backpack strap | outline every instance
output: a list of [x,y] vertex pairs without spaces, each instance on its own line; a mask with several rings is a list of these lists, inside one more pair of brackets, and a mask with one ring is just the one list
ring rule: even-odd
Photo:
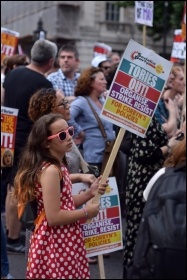
[[45,211],[44,208],[34,221],[35,227],[34,231],[35,233],[43,220],[45,216]]

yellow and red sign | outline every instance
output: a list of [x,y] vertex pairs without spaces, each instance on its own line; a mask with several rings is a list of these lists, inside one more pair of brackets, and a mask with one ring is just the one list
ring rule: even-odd
[[3,27],[1,27],[1,65],[5,56],[11,56],[15,54],[18,43],[19,37],[19,32],[14,31]]
[[12,166],[13,162],[14,153],[15,141],[16,126],[17,122],[18,109],[11,108],[7,107],[1,106],[1,166],[4,167],[8,167]]

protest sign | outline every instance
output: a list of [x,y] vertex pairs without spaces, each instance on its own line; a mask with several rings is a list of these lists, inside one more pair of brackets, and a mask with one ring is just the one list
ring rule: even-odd
[[110,88],[107,94],[104,105],[101,111],[100,117],[109,121],[142,137],[144,137],[151,121],[162,93],[165,83],[167,80],[172,67],[172,63],[158,55],[153,51],[146,48],[133,40],[130,40],[123,55]]
[[179,62],[186,59],[186,43],[182,36],[182,30],[180,29],[176,29],[174,32],[174,38],[172,50],[171,55],[170,61],[175,62]]
[[18,109],[11,108],[7,107],[1,106],[1,166],[4,167],[8,167],[12,166],[13,162],[14,153],[15,141],[15,137],[16,127],[17,121]]
[[[83,234],[88,257],[99,255],[106,253],[113,252],[119,250],[123,248],[122,233],[122,226],[120,206],[118,190],[115,177],[109,177],[109,183],[106,190],[105,194],[100,197],[100,210],[97,217],[93,218],[91,223],[86,223],[86,218],[80,221]],[[80,183],[73,184],[72,195],[80,193],[88,188],[88,184]]]
[[183,19],[182,17],[182,34],[181,35],[184,40],[186,39],[186,2],[184,2]]
[[11,56],[15,54],[18,43],[19,36],[19,32],[14,31],[3,27],[1,27],[1,64],[5,56]]
[[153,19],[154,1],[135,1],[135,22],[141,24],[153,27]]

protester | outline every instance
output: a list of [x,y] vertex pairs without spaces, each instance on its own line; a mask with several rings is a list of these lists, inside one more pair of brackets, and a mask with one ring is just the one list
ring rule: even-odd
[[14,279],[14,278],[9,272],[9,262],[7,254],[6,243],[6,236],[5,234],[3,224],[1,219],[1,279]]
[[60,69],[56,72],[52,73],[47,76],[47,78],[53,85],[54,89],[59,89],[63,92],[65,96],[70,102],[75,99],[74,92],[75,86],[76,88],[78,77],[79,79],[80,74],[78,73],[77,72],[79,64],[79,55],[78,51],[74,45],[70,45],[66,44],[68,45],[64,45],[59,49],[58,54],[58,61]]
[[115,75],[117,70],[118,66],[117,64],[113,65],[112,65],[109,70],[108,73],[107,78],[106,76],[107,84],[107,89],[109,90]]
[[124,271],[128,271],[132,264],[134,247],[136,242],[137,234],[139,226],[145,203],[143,196],[143,192],[152,176],[161,168],[163,164],[166,157],[169,153],[171,148],[179,142],[173,137],[168,141],[167,135],[160,124],[154,115],[144,138],[143,138],[132,133],[132,138],[130,152],[129,156],[128,171],[127,183],[126,190],[126,224],[125,237],[124,260]]
[[111,52],[108,57],[108,58],[110,62],[110,66],[117,65],[120,63],[121,58],[118,52]]
[[183,120],[182,131],[184,134],[184,138],[180,141],[179,141],[177,145],[173,147],[172,151],[168,157],[166,159],[163,165],[164,167],[158,170],[158,172],[152,177],[143,193],[144,199],[147,201],[148,196],[153,185],[160,176],[165,173],[166,166],[167,167],[173,167],[180,166],[182,165],[186,167],[186,109],[184,109],[183,114]]
[[70,112],[71,118],[69,122],[70,125],[74,126],[75,130],[75,134],[76,140],[78,139],[78,143],[82,144],[83,152],[83,157],[89,164],[98,166],[98,167],[101,172],[102,163],[105,149],[106,145],[106,141],[111,141],[115,140],[115,134],[113,130],[113,125],[109,122],[103,119],[101,119],[107,136],[106,139],[103,136],[96,118],[93,112],[88,103],[87,98],[88,99],[99,116],[104,103],[104,99],[102,94],[106,89],[106,80],[104,76],[103,72],[101,68],[89,67],[82,72],[77,85],[75,92],[76,99],[71,103]]
[[15,54],[15,55],[8,57],[10,56],[6,56],[3,60],[3,75],[1,83],[1,105],[5,104],[4,103],[4,90],[3,86],[4,80],[7,74],[12,70],[20,66],[25,66],[29,64],[29,60],[27,56],[23,54]]
[[179,128],[180,130],[181,114],[182,111],[181,104],[183,101],[181,97],[185,90],[185,85],[184,74],[182,68],[179,66],[173,66],[169,77],[167,82],[167,86],[158,104],[157,108],[155,112],[155,115],[157,119],[163,127],[167,134],[169,139],[173,136],[175,136],[175,135]]
[[[52,88],[48,89],[43,88],[37,91],[31,98],[29,103],[28,114],[31,120],[34,122],[42,116],[46,114],[53,113],[60,113],[64,118],[67,122],[70,118],[70,104],[68,100],[64,98],[63,93],[56,90]],[[74,143],[70,152],[65,153],[67,164],[67,168],[70,173],[70,178],[73,183],[78,182],[82,182],[86,183],[90,185],[95,180],[95,176],[92,174],[85,174],[81,173],[81,164],[80,153],[77,147]],[[97,257],[89,258],[88,257],[88,261],[91,265],[97,263]],[[28,240],[27,233],[26,234],[26,240]]]
[[91,66],[96,67],[94,68],[100,67],[103,71],[105,78],[109,75],[108,74],[110,67],[110,63],[108,59],[105,55],[98,55],[94,57],[91,62]]
[[53,67],[48,71],[45,73],[45,77],[46,77],[50,74],[58,71],[59,69],[58,57],[56,57],[54,63]]
[[[38,215],[44,208],[45,212],[45,216],[35,233],[32,234],[26,276],[27,279],[89,279],[90,275],[88,262],[86,256],[86,251],[79,220],[83,218],[92,218],[98,215],[99,209],[99,203],[96,204],[90,203],[80,209],[76,209],[94,197],[97,191],[101,194],[104,194],[109,180],[99,186],[101,176],[97,178],[88,190],[78,195],[72,196],[72,187],[70,178],[64,160],[65,153],[71,151],[72,145],[73,127],[68,127],[67,123],[63,118],[61,114],[49,114],[43,116],[35,122],[28,138],[27,144],[20,158],[19,167],[15,180],[15,194],[19,199],[20,202],[24,203],[29,192],[31,200],[34,196],[37,200],[37,211]],[[62,181],[60,178],[60,173],[62,173]]]
[[[50,89],[43,88],[34,93],[29,102],[28,114],[31,120],[34,122],[42,116],[46,114],[53,113],[60,113],[64,118],[67,122],[70,118],[70,105],[69,101],[65,98],[63,92],[59,91],[52,88]],[[73,145],[72,150],[65,154],[67,163],[67,168],[70,173],[71,182],[75,183],[76,182],[93,183],[93,180],[95,180],[95,176],[91,174],[85,174],[81,173],[81,163],[80,154],[76,145]]]
[[6,227],[8,236],[7,243],[7,248],[8,252],[17,253],[24,253],[25,248],[20,239],[21,224],[18,219],[17,214],[17,201],[12,196],[14,189],[13,183],[15,175],[17,171],[17,165],[21,150],[24,146],[33,123],[28,116],[28,107],[30,98],[35,91],[41,88],[51,88],[52,84],[46,79],[44,75],[53,65],[54,60],[57,53],[57,46],[53,43],[47,40],[37,40],[34,44],[31,50],[31,61],[29,65],[25,66],[20,66],[10,71],[6,77],[3,85],[5,92],[4,106],[18,109],[18,114],[15,135],[16,135],[15,139],[14,162],[7,175],[8,187],[5,210],[6,210]]

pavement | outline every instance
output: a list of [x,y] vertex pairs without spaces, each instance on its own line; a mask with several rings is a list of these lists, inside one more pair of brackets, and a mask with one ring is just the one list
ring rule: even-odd
[[[123,254],[122,250],[110,253],[110,257],[106,259],[104,258],[103,257],[104,267],[104,272],[105,278],[101,278],[101,274],[99,269],[99,265],[97,264],[92,264],[90,265],[91,279],[123,279],[122,276],[122,266]],[[9,261],[10,265],[10,272],[15,278],[16,279],[25,279],[26,261],[24,254],[20,255],[18,255],[8,254]],[[103,274],[103,270],[101,270],[102,272]]]
[[[122,275],[123,271],[123,250],[119,250],[111,253],[110,254],[109,258],[103,258],[103,265],[100,269],[98,264],[90,264],[91,279],[123,279]],[[25,254],[12,254],[8,253],[8,256],[10,268],[10,272],[15,278],[16,279],[25,279],[26,265],[27,259],[26,261]],[[123,218],[122,217],[123,231],[124,233],[125,223],[125,219]],[[4,222],[4,218],[2,214],[1,217]]]

